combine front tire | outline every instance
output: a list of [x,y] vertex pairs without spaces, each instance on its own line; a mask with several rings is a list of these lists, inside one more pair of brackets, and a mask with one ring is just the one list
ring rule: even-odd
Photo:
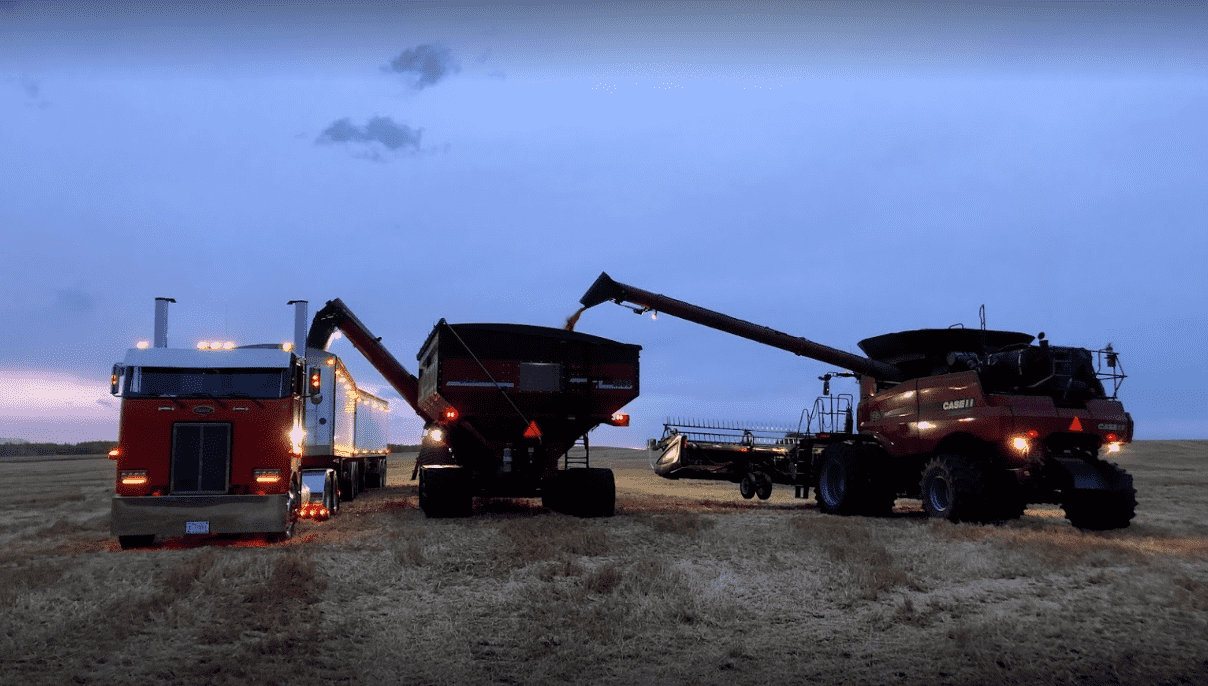
[[862,496],[867,492],[868,476],[865,470],[865,466],[860,464],[855,450],[850,444],[837,443],[827,447],[824,452],[818,474],[817,503],[820,510],[829,514],[850,515],[864,513],[866,504]]
[[768,500],[772,494],[773,488],[773,481],[766,473],[758,472],[753,475],[755,484],[755,494],[762,500]]

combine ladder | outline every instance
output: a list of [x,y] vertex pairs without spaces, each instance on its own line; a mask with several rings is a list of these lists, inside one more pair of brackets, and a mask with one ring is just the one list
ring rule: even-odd
[[589,444],[588,435],[584,434],[570,447],[564,455],[564,469],[570,469],[572,466],[585,468],[589,467]]

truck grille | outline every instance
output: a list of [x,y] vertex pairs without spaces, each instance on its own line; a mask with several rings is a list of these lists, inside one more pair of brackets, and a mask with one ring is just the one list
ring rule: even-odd
[[176,423],[173,429],[172,458],[172,493],[221,494],[228,491],[231,425],[224,423]]

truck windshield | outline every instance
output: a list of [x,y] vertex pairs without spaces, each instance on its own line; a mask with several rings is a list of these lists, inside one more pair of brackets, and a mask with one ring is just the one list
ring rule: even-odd
[[145,367],[130,369],[125,396],[130,397],[181,397],[193,395],[216,397],[281,398],[288,396],[290,391],[288,370],[272,368],[263,369],[255,368],[206,369]]

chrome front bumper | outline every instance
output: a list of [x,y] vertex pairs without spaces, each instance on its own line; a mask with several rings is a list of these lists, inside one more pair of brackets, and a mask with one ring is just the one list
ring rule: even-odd
[[114,536],[144,535],[181,536],[192,533],[228,534],[241,533],[279,533],[287,530],[290,516],[290,494],[271,495],[154,496],[146,497],[114,496],[112,500],[111,531]]

